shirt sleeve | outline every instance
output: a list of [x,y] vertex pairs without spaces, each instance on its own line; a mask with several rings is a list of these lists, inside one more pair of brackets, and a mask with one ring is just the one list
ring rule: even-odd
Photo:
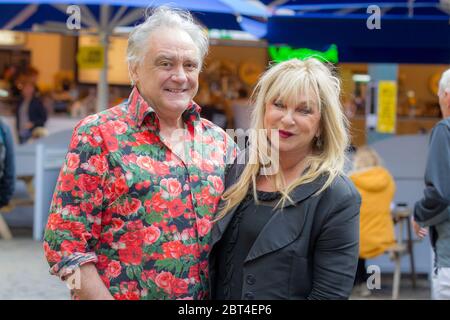
[[102,139],[98,132],[94,135],[88,126],[78,125],[74,131],[68,152],[58,178],[50,209],[49,216],[44,237],[44,249],[46,258],[50,266],[50,273],[61,277],[62,279],[84,264],[99,261],[94,249],[98,242],[101,232],[105,179],[108,163],[101,143]]
[[416,203],[414,212],[415,220],[422,226],[430,226],[438,224],[448,219],[449,215],[448,207],[450,203],[450,128],[442,123],[436,126],[431,135],[425,174],[425,184],[424,195],[421,200]]

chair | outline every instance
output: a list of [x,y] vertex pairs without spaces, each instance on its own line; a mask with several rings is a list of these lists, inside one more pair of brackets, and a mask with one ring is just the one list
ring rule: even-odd
[[[398,299],[399,293],[401,274],[401,257],[405,255],[409,255],[413,289],[416,288],[416,275],[414,262],[412,234],[410,217],[412,213],[411,209],[406,206],[402,206],[398,205],[392,212],[394,222],[398,227],[398,233],[396,237],[396,244],[387,250],[391,258],[395,263],[392,291],[392,299]],[[407,238],[405,244],[403,237],[405,227],[407,231]]]

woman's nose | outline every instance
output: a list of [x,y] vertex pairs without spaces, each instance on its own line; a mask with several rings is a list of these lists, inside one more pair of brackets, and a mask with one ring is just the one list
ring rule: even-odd
[[295,122],[293,118],[292,113],[290,111],[286,111],[281,120],[283,124],[288,125],[293,125]]

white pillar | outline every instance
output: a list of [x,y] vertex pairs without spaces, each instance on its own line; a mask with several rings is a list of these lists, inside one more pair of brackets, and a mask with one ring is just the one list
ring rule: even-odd
[[108,26],[109,14],[109,5],[102,5],[100,9],[100,28],[99,32],[100,42],[103,48],[103,59],[104,63],[103,67],[100,72],[99,81],[97,87],[97,111],[102,111],[107,109],[108,105],[109,98],[108,81],[108,56],[109,40],[110,30]]

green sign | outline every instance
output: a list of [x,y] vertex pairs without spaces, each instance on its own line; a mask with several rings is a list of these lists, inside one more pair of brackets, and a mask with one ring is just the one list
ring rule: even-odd
[[271,57],[273,61],[280,62],[295,58],[302,60],[312,57],[324,62],[338,63],[338,52],[336,44],[332,44],[327,50],[323,52],[310,49],[304,48],[295,49],[288,46],[269,46],[268,50]]

